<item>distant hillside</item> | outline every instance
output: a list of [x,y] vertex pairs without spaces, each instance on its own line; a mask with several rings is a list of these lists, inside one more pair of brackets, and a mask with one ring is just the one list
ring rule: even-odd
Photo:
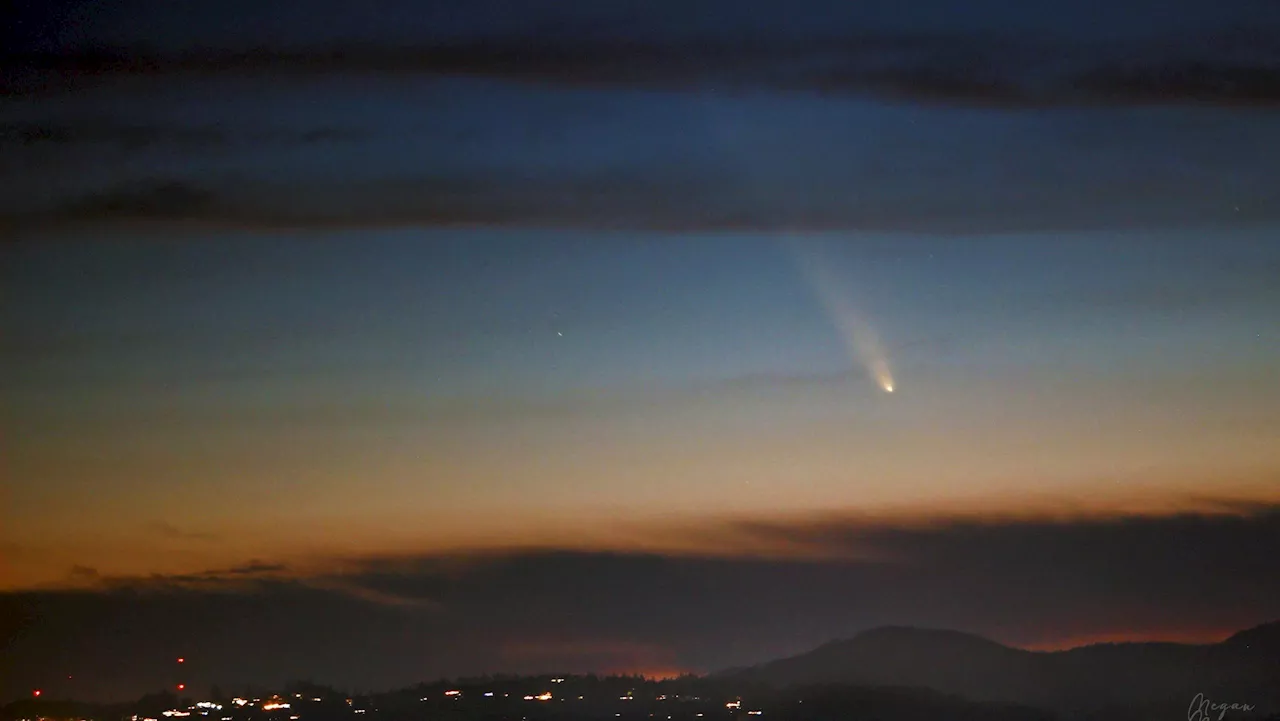
[[1280,622],[1242,631],[1218,644],[1133,643],[1099,644],[1058,652],[1034,652],[1008,647],[985,638],[956,631],[894,627],[873,629],[848,640],[829,643],[808,653],[722,674],[725,679],[785,686],[816,684],[845,684],[861,686],[924,687],[978,701],[1028,705],[1086,714],[1108,711],[1107,718],[1141,718],[1176,712],[1170,719],[1183,719],[1193,697],[1200,693],[1215,701],[1255,705],[1259,715],[1280,712]]
[[1276,621],[1238,632],[1222,643],[1246,651],[1274,655],[1280,647],[1280,621]]

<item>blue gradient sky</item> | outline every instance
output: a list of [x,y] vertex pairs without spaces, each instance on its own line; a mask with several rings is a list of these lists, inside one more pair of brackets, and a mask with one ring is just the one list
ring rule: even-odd
[[[663,235],[632,233],[401,230],[286,238],[278,235],[190,240],[58,242],[9,249],[5,391],[10,445],[12,534],[24,540],[27,580],[55,581],[73,562],[125,573],[302,553],[424,550],[462,545],[621,543],[601,523],[849,511],[940,513],[983,507],[1016,512],[1043,494],[1064,496],[1100,512],[1119,504],[1178,505],[1199,496],[1266,497],[1275,489],[1279,338],[1274,324],[1280,249],[1260,231],[1217,231],[1214,245],[1188,233],[1029,235],[976,238],[833,234],[799,240],[742,233]],[[899,388],[883,394],[851,356],[792,254],[797,246],[823,258],[882,337]],[[245,539],[222,544],[148,541],[159,523]],[[278,538],[280,512],[301,523]],[[339,527],[351,531],[341,542],[325,541]]]

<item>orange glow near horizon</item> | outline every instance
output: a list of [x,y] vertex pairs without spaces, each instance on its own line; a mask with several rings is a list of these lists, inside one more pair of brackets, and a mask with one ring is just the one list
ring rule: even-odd
[[[874,532],[879,529],[942,529],[955,525],[992,525],[1102,523],[1128,518],[1161,518],[1187,514],[1215,516],[1246,516],[1280,504],[1280,483],[1261,474],[1254,483],[1220,483],[1218,497],[1196,494],[1197,481],[1136,482],[1101,489],[1087,500],[1066,490],[1056,493],[957,496],[924,503],[874,505],[858,510],[787,511],[781,508],[768,515],[753,513],[670,513],[648,519],[618,511],[595,518],[548,516],[554,527],[543,524],[516,524],[501,534],[461,533],[449,541],[439,536],[392,535],[381,543],[370,539],[361,550],[333,545],[319,536],[341,536],[326,524],[298,531],[286,545],[238,546],[210,548],[205,553],[165,552],[163,545],[140,540],[120,547],[103,542],[68,543],[30,556],[31,566],[10,558],[10,573],[0,580],[0,589],[41,588],[91,588],[103,580],[186,574],[239,566],[249,557],[287,564],[287,571],[264,571],[262,575],[300,578],[341,575],[347,559],[435,556],[460,560],[513,553],[560,550],[641,553],[718,558],[820,559],[862,557],[864,552],[850,547],[835,548],[796,540],[830,527]],[[96,567],[93,575],[81,577],[56,573],[59,557],[66,563],[92,557],[108,548],[119,552]],[[270,529],[262,528],[260,538],[271,545]],[[763,529],[789,530],[790,534],[762,533]],[[248,536],[251,526],[239,525],[239,533]],[[876,559],[875,550],[867,548],[865,558]],[[243,581],[245,576],[234,576],[227,582]]]
[[[819,558],[830,550],[750,532],[753,526],[806,528],[825,522],[918,527],[965,521],[992,523],[1236,512],[1214,498],[1242,504],[1280,504],[1280,445],[1274,443],[1280,385],[1268,382],[1267,369],[1244,364],[1217,369],[1213,385],[1190,382],[1185,373],[1134,367],[1064,376],[1054,367],[1020,367],[995,374],[960,368],[945,379],[917,373],[887,401],[879,388],[851,385],[847,378],[749,383],[700,392],[570,391],[543,403],[481,396],[438,407],[425,400],[411,415],[431,418],[430,433],[388,420],[310,418],[305,442],[225,424],[201,434],[199,421],[139,429],[105,424],[86,426],[72,453],[51,442],[19,445],[6,457],[8,477],[37,481],[11,484],[0,529],[0,589],[92,587],[106,579],[192,574],[241,566],[251,559],[290,566],[290,573],[329,573],[345,559],[550,549],[744,557]],[[87,503],[57,489],[82,485],[87,478],[113,491]],[[277,519],[281,506],[295,519],[286,529]],[[166,484],[173,476],[188,479],[178,488]]]
[[662,681],[676,679],[682,676],[696,673],[687,669],[669,668],[661,668],[659,669],[649,669],[628,671],[626,675],[633,675],[640,676],[649,681]]
[[1109,644],[1161,642],[1198,645],[1215,644],[1225,640],[1241,629],[1232,628],[1228,630],[1214,629],[1126,630],[1109,631],[1059,638],[1037,642],[1010,645],[1030,651],[1049,652],[1068,650],[1098,644]]

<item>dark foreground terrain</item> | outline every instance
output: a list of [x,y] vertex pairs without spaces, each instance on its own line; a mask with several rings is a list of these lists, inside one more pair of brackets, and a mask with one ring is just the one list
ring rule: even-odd
[[1058,652],[1030,652],[954,631],[882,627],[792,658],[706,676],[654,681],[634,676],[505,676],[441,681],[378,694],[351,693],[311,683],[296,683],[282,689],[240,688],[227,692],[214,688],[202,698],[159,693],[121,704],[89,704],[43,696],[7,704],[0,715],[0,721],[70,720],[119,721],[543,721],[728,721],[951,720],[1023,721],[1061,719],[1205,721],[1235,719],[1280,719],[1280,622],[1239,632],[1221,643],[1201,645],[1162,643],[1099,644]]

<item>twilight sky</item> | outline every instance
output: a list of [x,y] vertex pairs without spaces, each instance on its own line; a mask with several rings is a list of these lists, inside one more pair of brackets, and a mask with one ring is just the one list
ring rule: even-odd
[[[1039,648],[1116,637],[1210,639],[1280,615],[1280,37],[1280,5],[1266,2],[610,2],[35,2],[5,22],[0,90],[0,417],[4,462],[0,541],[0,701],[73,673],[65,693],[113,698],[164,685],[171,655],[191,656],[200,681],[305,677],[380,687],[446,674],[509,670],[697,671],[766,659],[881,623],[948,625]],[[236,645],[266,634],[282,640],[247,667]]]

